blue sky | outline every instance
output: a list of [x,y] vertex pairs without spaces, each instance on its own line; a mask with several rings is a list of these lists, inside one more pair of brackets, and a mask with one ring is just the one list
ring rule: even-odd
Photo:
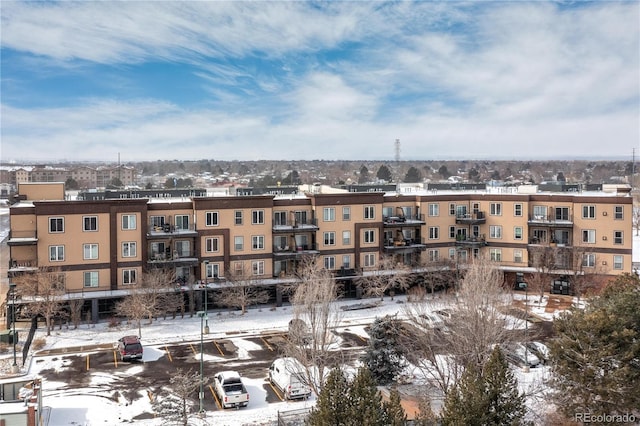
[[427,2],[336,1],[332,2],[201,1],[185,2],[20,2],[1,2],[1,157],[3,164],[12,161],[85,160],[126,161],[167,159],[272,160],[394,160],[396,138],[401,141],[401,160],[457,159],[628,158],[640,145],[640,3],[636,1],[564,2],[525,1]]

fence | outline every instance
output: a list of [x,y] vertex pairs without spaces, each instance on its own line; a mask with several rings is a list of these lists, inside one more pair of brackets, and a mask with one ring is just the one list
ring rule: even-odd
[[22,360],[23,368],[27,357],[31,344],[37,328],[38,323],[37,318],[33,318],[31,321],[31,326],[26,340],[22,350]]
[[311,411],[311,407],[299,409],[284,411],[278,411],[278,426],[304,426],[306,422],[308,416]]

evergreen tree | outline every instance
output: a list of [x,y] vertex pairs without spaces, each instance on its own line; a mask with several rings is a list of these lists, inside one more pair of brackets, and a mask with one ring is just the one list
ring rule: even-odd
[[411,166],[407,172],[405,176],[404,181],[406,183],[413,183],[420,182],[422,179],[420,171],[415,167]]
[[407,418],[405,411],[401,404],[401,400],[400,395],[397,389],[395,388],[390,390],[389,401],[383,402],[384,420],[384,425],[389,426],[403,426],[406,424]]
[[364,354],[362,360],[365,365],[370,371],[374,379],[378,385],[387,385],[393,382],[401,371],[405,368],[406,362],[404,357],[403,346],[398,343],[397,338],[401,324],[397,318],[388,315],[384,317],[376,318],[369,331],[370,339]]
[[393,180],[391,171],[390,170],[386,165],[381,165],[376,175],[377,178],[386,182],[390,182]]
[[364,165],[362,165],[359,172],[358,182],[359,184],[363,184],[368,182],[370,178],[369,176],[369,172],[368,168]]
[[484,394],[484,385],[482,375],[478,368],[471,364],[464,372],[462,376],[459,380],[449,391],[446,395],[442,412],[442,422],[443,426],[480,426],[488,424],[485,417],[488,406],[488,401]]
[[439,169],[438,172],[443,179],[446,179],[450,177],[451,175],[451,174],[448,170],[446,165],[442,165]]
[[383,408],[382,399],[371,373],[365,366],[359,369],[357,374],[350,386],[348,399],[350,412],[349,420],[349,424],[355,426],[367,425],[374,426],[386,426],[385,419],[385,413]]
[[435,426],[440,424],[438,418],[433,411],[431,407],[431,399],[426,393],[419,403],[418,407],[419,411],[414,418],[414,426]]
[[640,393],[637,388],[640,380],[640,279],[634,274],[625,274],[616,278],[615,282],[604,290],[600,296],[592,298],[584,309],[574,308],[557,318],[554,322],[557,338],[550,343],[550,356],[554,374],[552,384],[556,391],[555,399],[561,411],[570,417],[579,412],[586,412],[614,414],[637,413],[640,406]]
[[317,403],[311,412],[308,419],[308,425],[313,426],[329,426],[348,425],[350,420],[349,385],[343,371],[339,368],[334,368],[328,375],[327,380],[318,397]]

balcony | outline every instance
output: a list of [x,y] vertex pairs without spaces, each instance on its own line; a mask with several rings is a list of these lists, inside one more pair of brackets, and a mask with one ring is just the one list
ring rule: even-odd
[[393,239],[385,240],[384,250],[387,252],[407,252],[426,249],[426,245],[422,239],[418,238],[397,238]]
[[528,219],[528,224],[533,226],[550,227],[573,227],[573,221],[571,215],[558,215],[553,214],[549,215],[530,215]]
[[8,246],[18,246],[33,245],[37,245],[38,240],[37,235],[37,231],[34,230],[30,231],[10,231],[7,242]]
[[487,245],[486,239],[484,234],[481,234],[477,236],[468,236],[464,235],[458,236],[456,240],[455,245],[459,247],[474,248],[479,248]]
[[195,254],[190,252],[183,252],[175,251],[171,254],[161,253],[151,253],[147,261],[151,264],[165,264],[175,266],[181,266],[196,265],[200,262],[195,256]]
[[477,212],[461,214],[456,214],[456,224],[467,225],[478,225],[486,223],[486,214],[482,211],[477,211]]
[[280,259],[293,258],[299,256],[313,254],[318,254],[319,252],[316,244],[305,244],[298,246],[281,246],[273,245],[273,255]]
[[8,272],[11,274],[22,272],[28,272],[37,271],[38,267],[37,260],[28,260],[10,259],[9,263]]
[[190,224],[187,228],[181,227],[177,227],[174,225],[169,224],[165,224],[162,226],[150,226],[147,233],[148,238],[153,238],[157,239],[171,237],[196,237],[198,234],[193,224]]
[[383,223],[384,227],[397,227],[416,226],[425,225],[424,214],[416,214],[414,215],[385,216],[383,216]]
[[303,220],[274,220],[272,224],[272,231],[277,233],[278,232],[293,232],[291,231],[310,232],[317,231],[319,228],[317,224],[317,219],[305,219]]

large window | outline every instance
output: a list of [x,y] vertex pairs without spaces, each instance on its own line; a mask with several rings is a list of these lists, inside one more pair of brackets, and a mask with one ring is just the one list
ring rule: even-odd
[[335,245],[335,232],[324,232],[323,236],[325,246],[330,246]]
[[83,244],[83,259],[86,260],[93,260],[98,259],[98,244]]
[[274,212],[274,225],[277,226],[283,226],[287,225],[287,212],[285,211],[276,211],[278,212]]
[[137,249],[136,242],[123,242],[122,245],[122,257],[135,257],[137,254]]
[[541,206],[537,205],[533,207],[533,213],[534,219],[539,220],[546,220],[547,218],[547,206]]
[[163,227],[165,223],[165,216],[151,216],[150,219],[150,225],[153,227]]
[[582,218],[587,219],[595,219],[596,211],[596,209],[594,205],[584,205],[582,208]]
[[206,272],[206,278],[219,278],[220,276],[220,264],[216,263],[210,263],[206,264],[206,269],[205,274]]
[[326,207],[324,208],[323,209],[323,220],[326,221],[335,221],[335,208],[331,207]]
[[375,231],[373,230],[364,230],[364,243],[375,243]]
[[176,241],[175,244],[175,249],[179,257],[182,258],[191,256],[190,247],[190,241],[186,240],[182,240],[184,241]]
[[582,266],[585,267],[595,267],[596,257],[594,253],[584,253],[583,256]]
[[490,251],[490,260],[493,261],[497,262],[501,262],[502,258],[502,253],[501,249],[497,248],[491,248]]
[[596,231],[592,229],[587,229],[582,231],[582,242],[585,243],[589,243],[594,244],[596,239]]
[[188,230],[189,228],[189,216],[187,215],[176,215],[175,218],[175,228],[178,230]]
[[502,215],[502,204],[500,203],[490,203],[490,215],[498,216]]
[[136,216],[132,214],[126,214],[122,216],[122,221],[121,225],[122,230],[135,230],[136,228]]
[[266,223],[264,221],[264,210],[253,210],[252,213],[252,224],[257,225]]
[[206,215],[206,226],[218,226],[219,224],[219,213],[216,211],[209,211],[211,212],[206,212],[205,217]]
[[502,237],[502,226],[500,225],[491,225],[490,228],[490,238],[497,239],[503,238]]
[[439,216],[439,204],[435,203],[430,203],[428,206],[428,215],[433,217],[438,216]]
[[364,266],[367,267],[373,267],[376,265],[375,258],[375,254],[371,253],[369,253],[364,255]]
[[137,275],[137,271],[134,269],[126,269],[122,271],[123,273],[123,280],[122,278],[123,285],[129,285],[136,284]]
[[336,266],[335,265],[335,257],[333,256],[325,256],[324,259],[324,268],[328,270],[334,270]]
[[252,236],[252,250],[264,250],[265,238],[263,235],[256,235]]
[[429,227],[429,239],[439,239],[439,227]]
[[64,261],[64,253],[65,255],[64,245],[55,245],[53,246],[49,246],[49,260],[53,262],[54,261]]
[[244,243],[244,241],[243,236],[235,236],[234,239],[234,250],[237,251],[243,251]]
[[86,287],[98,287],[99,283],[99,275],[97,271],[85,271],[83,274],[83,286]]
[[374,219],[375,217],[375,213],[374,206],[365,206],[364,209],[364,219]]
[[52,217],[54,218],[49,218],[49,232],[52,233],[60,233],[64,232],[64,218],[60,217]]
[[83,217],[83,231],[89,232],[92,231],[96,231],[98,230],[97,225],[98,227],[97,223],[98,219],[97,216],[87,216]]
[[252,264],[252,274],[255,276],[260,276],[264,275],[265,272],[264,261],[253,261]]
[[437,262],[439,259],[439,250],[435,249],[431,249],[428,253],[429,261],[432,262]]
[[219,250],[219,238],[217,237],[210,237],[205,239],[205,250],[207,253],[218,252]]

